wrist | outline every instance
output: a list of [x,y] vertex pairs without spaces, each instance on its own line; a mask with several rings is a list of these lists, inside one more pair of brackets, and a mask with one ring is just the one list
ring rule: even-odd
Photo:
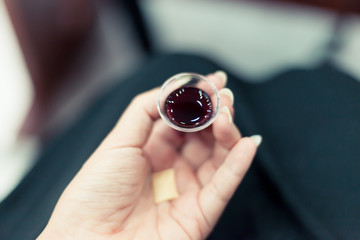
[[54,234],[49,233],[45,228],[42,233],[38,236],[36,240],[42,240],[51,239],[55,239],[53,240],[59,239],[58,237],[54,236]]
[[48,227],[47,226],[37,238],[36,240],[61,240],[59,239],[64,240],[68,239],[67,236],[62,235],[64,234],[60,234],[53,230]]

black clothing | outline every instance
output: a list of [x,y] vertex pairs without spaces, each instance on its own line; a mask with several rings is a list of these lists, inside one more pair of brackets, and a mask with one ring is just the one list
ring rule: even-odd
[[[232,89],[235,95],[235,121],[244,135],[262,134],[263,142],[252,166],[211,235],[208,239],[360,239],[360,149],[358,140],[360,135],[360,83],[338,70],[329,63],[315,69],[289,71],[266,83],[250,84],[229,74],[228,87]],[[45,226],[61,193],[82,165],[113,126],[132,98],[139,93],[160,85],[169,77],[180,72],[194,72],[206,74],[223,68],[203,58],[185,55],[158,56],[128,79],[113,87],[93,105],[81,119],[49,144],[40,156],[36,165],[20,184],[0,205],[0,239],[35,239]]]

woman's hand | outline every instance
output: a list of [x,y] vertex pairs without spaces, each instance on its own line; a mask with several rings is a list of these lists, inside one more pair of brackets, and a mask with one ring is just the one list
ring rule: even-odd
[[[240,132],[233,123],[233,97],[231,91],[223,88],[226,83],[226,75],[218,72],[207,76],[209,80],[214,82],[221,94],[221,111],[212,126],[202,131],[194,133],[181,133],[170,128],[159,117],[156,105],[156,100],[159,89],[152,90],[135,97],[114,128],[84,165],[62,194],[47,226],[38,239],[177,239],[204,239],[209,234],[249,167],[256,151],[256,147],[261,141],[261,137],[241,138]],[[179,198],[155,204],[151,180],[152,173],[170,168],[174,168]]]

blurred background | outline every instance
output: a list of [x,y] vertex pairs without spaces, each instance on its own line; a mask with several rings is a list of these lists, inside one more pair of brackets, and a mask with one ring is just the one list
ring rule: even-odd
[[0,190],[0,195],[13,187],[31,166],[34,157],[44,144],[74,122],[92,102],[114,83],[121,81],[134,72],[151,57],[166,52],[179,52],[203,55],[213,59],[248,82],[263,82],[288,69],[295,68],[312,68],[326,61],[331,61],[356,79],[360,80],[360,16],[360,2],[355,0],[263,0],[259,1],[233,0],[147,0],[130,1],[110,0],[56,0],[52,1],[40,0],[0,0],[0,107],[1,117],[0,132],[0,175],[9,183]]

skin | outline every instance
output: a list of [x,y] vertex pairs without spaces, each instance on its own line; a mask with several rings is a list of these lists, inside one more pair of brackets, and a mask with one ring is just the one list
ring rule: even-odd
[[[205,239],[214,227],[229,200],[240,183],[249,167],[255,154],[257,146],[254,140],[246,137],[242,138],[240,132],[232,122],[233,102],[227,94],[221,94],[222,107],[227,107],[231,114],[222,109],[211,127],[197,133],[181,133],[170,128],[160,119],[156,106],[156,100],[159,88],[138,95],[130,104],[114,128],[84,165],[62,194],[46,227],[38,239],[168,239]],[[151,181],[152,173],[170,168],[175,170],[177,187],[180,196],[175,199],[159,203],[154,203]],[[218,75],[210,74],[207,78],[214,82],[218,89],[222,89],[225,83]]]

